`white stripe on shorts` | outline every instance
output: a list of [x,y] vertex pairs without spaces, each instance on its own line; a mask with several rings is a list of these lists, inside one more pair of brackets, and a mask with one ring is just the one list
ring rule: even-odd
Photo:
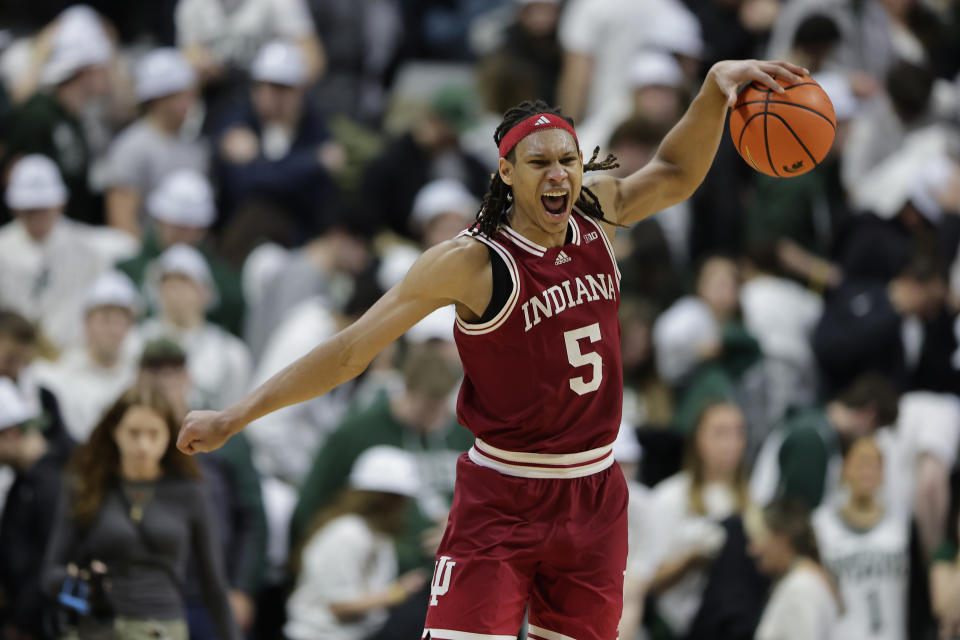
[[544,629],[531,624],[528,627],[528,634],[537,636],[543,640],[575,640],[574,638],[560,633]]
[[516,640],[516,635],[498,635],[475,633],[442,629],[425,629],[421,637],[425,639],[428,631],[432,640]]

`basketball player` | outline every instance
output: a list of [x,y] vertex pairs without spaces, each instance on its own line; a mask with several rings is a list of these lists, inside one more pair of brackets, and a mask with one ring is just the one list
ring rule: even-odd
[[542,103],[524,103],[508,111],[494,135],[501,160],[475,224],[466,232],[423,253],[406,276],[359,320],[288,367],[238,403],[221,412],[193,412],[186,419],[177,445],[187,453],[214,449],[253,420],[276,409],[317,396],[360,374],[375,355],[433,309],[455,303],[457,315],[455,334],[465,373],[458,404],[458,419],[476,435],[475,446],[458,461],[456,494],[434,572],[424,636],[438,640],[514,639],[529,602],[531,639],[613,640],[617,635],[627,550],[627,485],[613,464],[612,447],[620,424],[622,381],[617,313],[619,275],[610,244],[616,227],[629,225],[690,196],[710,167],[722,134],[727,107],[734,103],[739,85],[755,80],[780,92],[776,77],[796,81],[804,70],[788,63],[747,60],[716,63],[684,117],[664,139],[654,160],[627,178],[596,177],[583,184],[584,170],[612,168],[612,160],[584,165],[572,123]]
[[909,512],[900,513],[881,502],[884,479],[884,459],[880,448],[872,436],[855,440],[844,458],[843,480],[848,490],[843,502],[823,505],[814,513],[812,523],[817,537],[823,565],[836,579],[844,604],[844,611],[838,620],[837,637],[864,640],[905,640],[907,636],[907,612],[909,564]]

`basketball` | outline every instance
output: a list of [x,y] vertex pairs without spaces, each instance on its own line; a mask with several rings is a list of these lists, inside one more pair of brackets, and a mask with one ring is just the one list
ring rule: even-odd
[[774,177],[792,177],[806,173],[822,162],[829,152],[835,136],[836,118],[832,103],[825,92],[815,80],[805,75],[799,82],[791,83],[783,79],[777,79],[786,92],[780,95],[764,85],[754,82],[742,89],[730,114],[729,125],[734,145],[743,159],[756,170]]

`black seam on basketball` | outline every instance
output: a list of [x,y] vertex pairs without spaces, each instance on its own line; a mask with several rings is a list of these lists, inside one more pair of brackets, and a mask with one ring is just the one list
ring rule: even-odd
[[791,106],[809,111],[823,118],[830,124],[832,128],[836,128],[835,123],[822,113],[810,107],[789,102],[774,100],[764,101],[766,100],[757,100],[753,101],[749,101],[741,103],[734,108],[735,110],[747,105],[765,103]]
[[772,159],[767,133],[768,129],[767,124],[767,117],[768,113],[766,104],[769,100],[770,93],[767,91],[767,98],[765,102],[763,114],[764,115],[763,124],[764,132],[763,130],[765,147],[769,165],[777,177],[781,177]]
[[742,139],[749,124],[752,120],[764,114],[761,112],[752,115],[747,119],[742,128],[739,137],[737,144],[737,149],[742,151]]
[[813,162],[815,168],[819,163],[813,155],[807,148],[800,138],[793,130],[783,117],[775,113],[771,113],[768,115],[778,118],[784,125],[797,141]]

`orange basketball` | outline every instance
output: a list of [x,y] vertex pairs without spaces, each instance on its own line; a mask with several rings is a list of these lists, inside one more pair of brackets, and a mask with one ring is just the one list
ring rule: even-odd
[[786,92],[781,95],[756,81],[742,89],[730,114],[729,125],[734,145],[747,163],[758,171],[774,177],[792,177],[806,173],[822,162],[830,150],[835,136],[836,118],[831,101],[817,82],[805,75],[800,82],[794,83],[777,79]]

